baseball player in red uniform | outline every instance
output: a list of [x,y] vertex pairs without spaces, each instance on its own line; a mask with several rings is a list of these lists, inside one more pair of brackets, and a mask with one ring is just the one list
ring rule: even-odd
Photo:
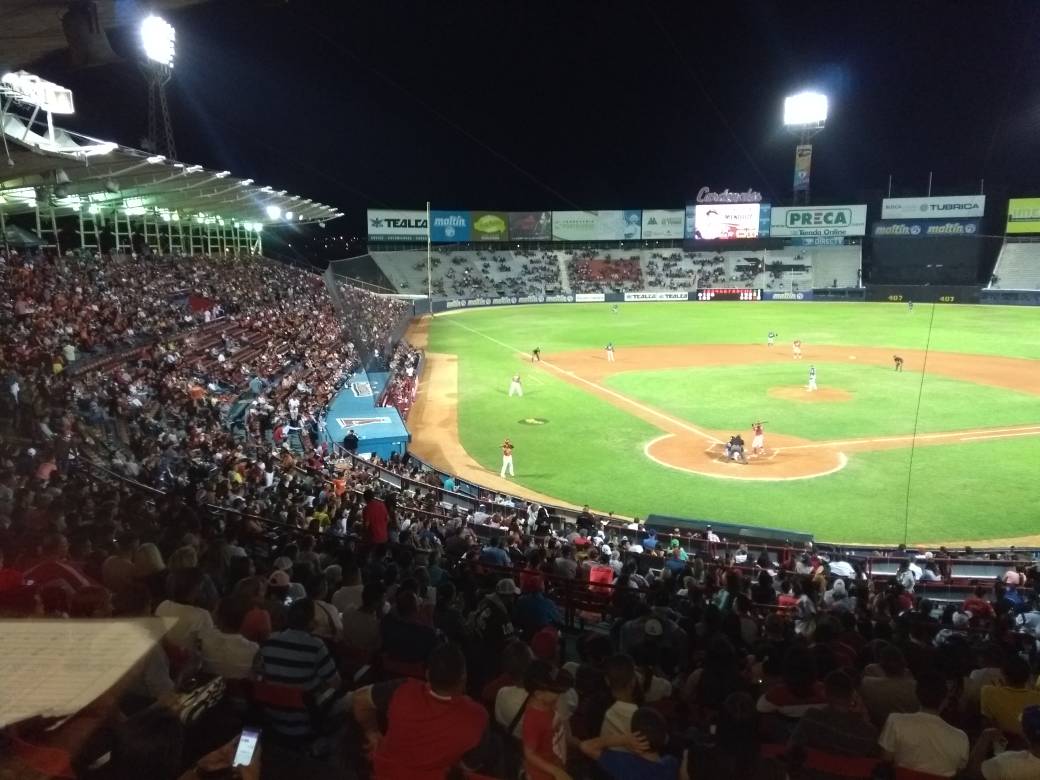
[[794,340],[792,345],[793,359],[799,360],[802,359],[802,342],[799,340]]

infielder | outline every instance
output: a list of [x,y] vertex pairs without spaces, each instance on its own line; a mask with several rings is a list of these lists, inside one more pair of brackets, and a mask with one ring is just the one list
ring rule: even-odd
[[802,359],[802,342],[799,340],[793,340],[792,347],[793,359],[799,360]]
[[612,313],[614,314],[618,314],[619,312],[619,308],[618,304],[614,303],[612,307]]
[[514,447],[509,438],[505,438],[501,446],[502,450],[502,464],[500,473],[500,477],[505,477],[508,469],[509,476],[514,476],[513,459],[512,455]]
[[767,335],[767,346],[773,346],[777,335],[774,331],[769,331]]
[[606,356],[607,362],[615,362],[614,350],[614,346],[612,342],[608,342],[605,348],[606,352]]
[[762,422],[756,422],[752,424],[753,433],[752,450],[752,455],[759,455],[764,454],[764,431]]
[[814,365],[811,365],[809,370],[807,391],[817,391],[816,370]]
[[893,356],[894,364],[895,368],[893,369],[897,372],[902,372],[903,370],[904,359],[901,356],[895,355]]
[[509,397],[516,395],[523,397],[523,392],[520,374],[517,373],[512,376],[508,394]]
[[532,362],[541,362],[541,352],[540,347],[534,347],[532,354],[532,359],[531,357]]

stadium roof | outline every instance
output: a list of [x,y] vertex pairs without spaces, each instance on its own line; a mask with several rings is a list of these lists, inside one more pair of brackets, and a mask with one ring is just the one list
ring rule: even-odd
[[[0,114],[0,164],[0,187],[0,209],[7,215],[26,214],[52,207],[57,217],[75,215],[86,209],[95,213],[114,209],[130,216],[152,215],[167,222],[200,217],[271,225],[284,224],[302,224],[328,221],[343,215],[336,208],[231,175],[229,171],[211,170],[54,127],[51,118],[34,120],[4,100],[8,112]],[[0,87],[0,101],[5,97]]]

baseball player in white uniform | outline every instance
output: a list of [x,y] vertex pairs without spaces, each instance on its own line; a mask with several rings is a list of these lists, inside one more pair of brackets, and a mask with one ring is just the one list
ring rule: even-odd
[[762,422],[757,422],[752,425],[753,432],[752,449],[752,455],[760,455],[764,454],[764,431]]
[[817,391],[816,370],[814,365],[811,365],[809,370],[807,391]]
[[792,353],[793,359],[799,360],[802,359],[802,343],[799,339],[792,342]]
[[523,393],[520,374],[516,373],[512,377],[509,389],[508,396],[511,397],[515,395],[522,397]]
[[505,477],[508,470],[509,476],[514,476],[513,463],[513,458],[512,453],[514,448],[510,440],[506,438],[501,446],[502,448],[502,464],[500,473],[500,477]]
[[614,350],[614,346],[612,342],[608,342],[605,348],[606,352],[606,357],[608,362],[615,362]]

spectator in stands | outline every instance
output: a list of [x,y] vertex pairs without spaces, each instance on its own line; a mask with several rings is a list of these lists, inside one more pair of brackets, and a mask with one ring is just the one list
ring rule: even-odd
[[365,506],[361,516],[367,530],[367,541],[371,544],[377,546],[377,551],[389,541],[389,515],[386,505],[381,499],[377,498],[373,489],[369,488],[364,491]]
[[424,622],[420,616],[418,599],[414,591],[399,589],[394,600],[395,608],[383,618],[381,625],[381,644],[384,655],[394,661],[410,664],[421,664],[425,662],[437,642],[436,632],[432,626]]
[[314,703],[306,709],[288,710],[272,706],[265,706],[265,716],[276,732],[286,738],[305,739],[313,735],[316,725],[309,714],[313,710],[332,711],[336,702],[336,695],[341,683],[336,667],[325,643],[311,632],[314,621],[314,603],[305,597],[295,602],[289,607],[286,630],[272,634],[261,646],[254,667],[255,674],[263,682],[299,689]]
[[249,597],[230,595],[223,598],[216,612],[216,627],[202,630],[200,634],[200,643],[202,662],[205,671],[229,679],[246,679],[250,677],[259,648],[258,644],[242,636],[241,629],[247,613],[252,606]]
[[1004,740],[1004,734],[998,729],[987,729],[981,734],[972,751],[969,762],[970,777],[980,777],[984,780],[1026,780],[1040,776],[1040,707],[1034,706],[1025,707],[1021,714],[1021,729],[1026,743],[1025,750],[1005,750],[987,759],[992,747]]
[[915,713],[894,713],[887,719],[879,741],[884,759],[898,767],[942,777],[952,777],[967,766],[969,754],[968,737],[964,732],[946,723],[940,714],[948,695],[945,679],[937,672],[928,671],[921,675],[916,684],[916,694],[922,709]]
[[603,722],[600,735],[604,737],[629,734],[632,732],[631,719],[643,698],[643,694],[633,660],[628,655],[616,655],[607,659],[604,668],[608,686],[614,702],[607,710]]
[[[372,759],[376,777],[392,780],[429,779],[445,777],[450,770],[458,766],[470,771],[479,770],[493,760],[493,750],[487,712],[480,705],[465,695],[466,681],[465,657],[457,646],[442,643],[429,656],[426,681],[409,679],[377,684],[356,691],[353,700],[354,714],[365,736]],[[387,723],[385,733],[380,728],[380,721]]]
[[116,548],[113,554],[106,559],[102,566],[102,573],[103,583],[110,591],[117,592],[123,590],[131,584],[135,575],[134,557],[139,546],[139,538],[133,531],[124,531],[116,538]]
[[962,606],[963,611],[970,613],[975,621],[992,620],[995,616],[993,605],[986,599],[986,594],[987,590],[984,586],[976,585],[972,595],[966,598]]
[[878,731],[867,719],[862,709],[857,706],[855,686],[849,675],[845,671],[837,670],[830,673],[824,680],[824,687],[827,703],[824,707],[809,710],[800,718],[791,735],[790,745],[851,757],[871,757],[878,754]]
[[156,617],[176,618],[176,622],[166,635],[165,639],[183,650],[194,652],[198,650],[200,633],[214,628],[210,612],[197,606],[204,575],[198,568],[186,568],[171,572],[168,580],[170,592],[169,598],[159,604],[155,612]]
[[567,717],[558,710],[558,701],[562,695],[571,689],[573,682],[569,674],[547,661],[539,659],[531,662],[525,673],[524,685],[528,695],[522,723],[522,740],[524,751],[524,765],[526,776],[532,780],[563,780],[569,776],[566,771],[567,761]]
[[880,676],[871,676],[869,666],[860,684],[860,695],[872,722],[878,727],[882,727],[891,713],[905,713],[916,712],[919,708],[916,692],[916,684],[906,665],[905,657],[900,649],[893,645],[886,645],[880,650],[878,668]]
[[385,587],[379,582],[373,581],[364,586],[360,607],[343,613],[342,620],[342,640],[346,649],[359,661],[365,663],[370,662],[382,644],[381,621],[385,605]]
[[526,583],[524,590],[517,599],[513,611],[513,618],[516,626],[523,636],[528,638],[532,637],[544,627],[553,625],[557,626],[562,625],[562,618],[556,603],[547,597],[541,584],[530,583],[529,587]]
[[66,537],[59,533],[52,533],[45,538],[41,547],[41,558],[40,562],[24,571],[23,576],[26,581],[31,581],[41,587],[51,585],[58,587],[70,594],[94,585],[89,579],[68,562],[69,543]]
[[669,738],[668,726],[662,714],[651,707],[642,707],[633,714],[632,721],[633,734],[585,740],[579,744],[579,749],[587,756],[596,761],[598,767],[610,777],[616,780],[626,780],[630,778],[652,778],[662,780],[673,780],[678,777],[679,762],[675,756],[664,754]]
[[817,669],[815,659],[811,651],[803,646],[795,645],[788,652],[784,660],[782,681],[766,690],[757,701],[757,712],[770,716],[767,725],[773,734],[783,740],[789,738],[798,722],[809,710],[826,706],[827,698],[823,685],[817,680]]
[[1030,685],[1030,664],[1018,654],[1009,654],[1006,659],[1003,666],[1004,685],[994,684],[984,685],[980,692],[981,715],[986,723],[1000,729],[1005,734],[1023,735],[1020,717],[1025,708],[1031,706],[1040,706],[1040,690]]

